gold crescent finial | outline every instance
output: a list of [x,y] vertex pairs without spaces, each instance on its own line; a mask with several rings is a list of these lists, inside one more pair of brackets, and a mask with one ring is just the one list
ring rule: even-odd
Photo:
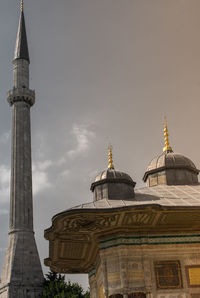
[[170,145],[169,144],[169,137],[167,125],[167,119],[165,115],[164,117],[163,123],[164,127],[164,133],[165,143],[165,147],[163,148],[163,152],[167,152],[165,153],[171,152],[173,151]]
[[114,169],[114,167],[112,157],[112,151],[113,147],[110,145],[108,146],[108,150],[109,154],[108,152],[109,160],[108,170],[109,169]]
[[25,1],[21,0],[21,11],[24,11],[24,2]]

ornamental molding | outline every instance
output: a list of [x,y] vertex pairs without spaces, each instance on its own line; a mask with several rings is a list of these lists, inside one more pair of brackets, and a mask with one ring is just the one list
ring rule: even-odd
[[127,246],[136,245],[159,245],[180,244],[187,244],[200,243],[200,234],[196,234],[198,235],[166,235],[162,236],[162,235],[158,236],[152,235],[144,236],[146,235],[140,236],[125,236],[127,235],[122,236],[118,236],[114,238],[103,240],[99,242],[99,249],[101,250],[113,247],[124,245],[129,245]]

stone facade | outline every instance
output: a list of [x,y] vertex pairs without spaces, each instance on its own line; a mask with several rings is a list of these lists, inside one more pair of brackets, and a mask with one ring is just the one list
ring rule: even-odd
[[96,298],[107,297],[111,298],[120,297],[140,297],[142,295],[148,298],[179,298],[200,297],[200,234],[189,234],[185,235],[181,234],[177,235],[166,235],[165,237],[156,235],[130,236],[118,236],[115,238],[108,238],[99,243],[100,247],[97,264],[89,273],[89,278],[91,293],[91,298]]

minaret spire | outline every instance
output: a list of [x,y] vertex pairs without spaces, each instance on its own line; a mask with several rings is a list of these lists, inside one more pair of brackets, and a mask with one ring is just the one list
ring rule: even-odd
[[35,103],[35,92],[29,88],[29,57],[24,15],[23,6],[23,0],[21,0],[21,10],[19,22],[13,66],[14,88],[7,93],[7,98],[12,110],[12,136],[11,159],[11,176],[10,199],[10,213],[9,234],[8,245],[5,258],[1,277],[0,290],[0,298],[25,298],[29,297],[36,298],[40,297],[42,291],[43,275],[34,235],[33,224],[33,209],[32,186],[31,146],[31,134],[30,111],[31,106]]
[[30,64],[28,45],[26,31],[25,21],[24,12],[24,4],[23,0],[21,0],[21,10],[19,22],[16,43],[14,58],[14,60],[17,59],[22,59],[27,60]]

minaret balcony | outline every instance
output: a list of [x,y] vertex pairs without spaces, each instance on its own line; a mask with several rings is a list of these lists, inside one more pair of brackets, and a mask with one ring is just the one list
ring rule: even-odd
[[14,103],[19,102],[25,102],[29,104],[31,107],[35,102],[35,92],[36,91],[25,88],[21,87],[23,88],[13,88],[12,90],[8,91],[7,95],[7,99],[11,107]]

